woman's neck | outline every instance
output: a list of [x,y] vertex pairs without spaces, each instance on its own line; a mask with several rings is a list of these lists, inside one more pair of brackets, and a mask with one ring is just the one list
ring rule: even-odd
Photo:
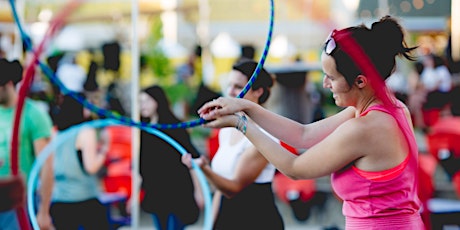
[[367,110],[367,109],[373,105],[377,104],[378,102],[378,100],[373,96],[363,101],[358,105],[357,110],[357,115],[361,114],[362,113]]

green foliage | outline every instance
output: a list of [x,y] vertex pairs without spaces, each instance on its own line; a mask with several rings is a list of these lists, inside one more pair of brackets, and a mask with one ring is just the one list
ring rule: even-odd
[[146,63],[149,67],[149,69],[153,72],[154,76],[159,78],[165,81],[169,77],[175,72],[170,61],[163,51],[159,45],[159,41],[163,38],[162,29],[162,23],[159,18],[155,18],[152,23],[151,31],[147,39],[145,52],[144,55],[146,59]]
[[178,83],[180,84],[176,84],[165,86],[164,87],[166,93],[167,91],[167,95],[169,99],[172,104],[177,102],[180,101],[186,101],[187,103],[191,103],[191,99],[195,98],[193,97],[194,94],[190,88],[190,87],[183,83]]
[[176,83],[175,76],[175,70],[173,65],[160,46],[159,43],[163,37],[162,28],[162,23],[159,17],[155,17],[152,21],[151,31],[147,39],[144,49],[143,56],[145,63],[156,79],[158,79],[157,84],[163,87],[170,101],[171,105],[184,101],[188,104],[192,103],[195,93],[191,87],[184,83]]

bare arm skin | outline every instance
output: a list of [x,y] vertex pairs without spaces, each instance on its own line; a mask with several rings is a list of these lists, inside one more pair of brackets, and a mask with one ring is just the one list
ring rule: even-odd
[[[50,214],[50,209],[52,192],[54,184],[53,156],[50,155],[45,162],[42,168],[40,175],[40,179],[41,183],[40,188],[40,199],[41,199],[37,215],[37,221],[40,228],[44,230],[51,229],[53,228],[52,221]],[[41,138],[36,140],[33,142],[35,153],[38,154],[47,146],[50,140],[49,138]]]
[[[297,148],[309,148],[323,139],[339,126],[341,124],[355,116],[355,110],[353,107],[349,107],[334,115],[319,121],[309,124],[302,124],[272,112],[257,104],[248,100],[237,98],[226,98],[222,97],[218,99],[207,103],[201,108],[198,111],[201,117],[207,120],[214,120],[220,116],[233,114],[240,111],[244,111],[253,121],[272,135],[290,145]],[[212,127],[214,126],[207,125],[207,127]]]
[[204,199],[203,192],[200,185],[198,177],[195,172],[194,170],[190,170],[190,175],[191,175],[194,188],[194,195],[195,201],[200,209],[201,210],[205,209],[204,208]]
[[[253,183],[268,163],[266,159],[254,148],[256,147],[250,147],[243,152],[236,168],[236,172],[234,178],[230,179],[225,178],[219,175],[213,171],[207,161],[202,158],[200,159],[204,161],[200,166],[203,172],[211,183],[224,195],[229,198],[233,197],[250,184]],[[187,154],[182,157],[183,162],[190,167],[191,164],[186,162],[190,162],[191,158],[190,154]]]
[[[350,119],[339,126],[326,137],[300,155],[296,156],[292,154],[266,135],[255,125],[249,120],[247,127],[246,137],[254,144],[263,156],[284,174],[294,179],[310,179],[328,175],[352,163],[358,167],[365,170],[374,171],[384,170],[393,167],[402,162],[407,154],[407,145],[394,119],[389,115],[382,112],[370,112],[367,116],[358,118]],[[235,115],[226,115],[214,120],[204,125],[207,127],[232,127],[237,123],[238,117]],[[388,145],[388,143],[396,143],[393,145]]]
[[222,194],[219,190],[215,190],[212,200],[212,215],[213,223],[215,223],[215,221],[217,218],[220,208],[221,202],[221,198]]
[[83,160],[83,164],[85,169],[89,174],[93,174],[97,173],[99,169],[103,166],[105,159],[107,153],[106,148],[102,148],[98,149],[98,142],[97,133],[95,129],[91,128],[82,129],[78,135],[76,143],[76,148],[82,151]]

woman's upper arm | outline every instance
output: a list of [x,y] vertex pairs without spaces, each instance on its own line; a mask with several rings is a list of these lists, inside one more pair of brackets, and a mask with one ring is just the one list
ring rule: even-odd
[[355,113],[356,111],[354,107],[347,107],[338,113],[316,122],[304,125],[304,131],[300,139],[301,140],[300,147],[304,148],[308,148],[320,142],[330,134],[341,125],[345,122],[355,117]]
[[307,150],[302,154],[296,158],[293,164],[293,170],[289,172],[289,177],[300,179],[310,179],[328,175],[342,168],[363,156],[362,148],[365,143],[365,137],[360,129],[360,124],[357,126],[357,121],[350,121],[339,127],[328,136],[318,143]]
[[241,190],[250,184],[254,182],[266,166],[268,162],[257,150],[253,145],[244,152],[239,160],[235,170],[235,175],[234,179],[240,186],[240,190]]
[[235,169],[234,177],[230,179],[227,179],[212,172],[213,173],[208,172],[207,177],[213,182],[223,195],[230,198],[234,196],[249,185],[253,183],[262,171],[265,166],[266,166],[267,162],[263,156],[257,152],[257,151],[253,146],[244,152],[239,160]]
[[97,134],[95,129],[91,128],[84,128],[79,132],[76,145],[77,151],[79,148],[82,152],[83,164],[86,170],[90,173],[93,171],[91,166],[94,161],[95,163],[95,159],[97,154]]

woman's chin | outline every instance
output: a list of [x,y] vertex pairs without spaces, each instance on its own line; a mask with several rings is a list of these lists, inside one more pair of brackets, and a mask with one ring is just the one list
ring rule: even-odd
[[341,104],[340,100],[338,100],[335,98],[334,97],[334,101],[337,106],[341,106]]
[[346,104],[339,100],[335,100],[335,102],[336,106],[341,107],[345,107],[350,106]]

